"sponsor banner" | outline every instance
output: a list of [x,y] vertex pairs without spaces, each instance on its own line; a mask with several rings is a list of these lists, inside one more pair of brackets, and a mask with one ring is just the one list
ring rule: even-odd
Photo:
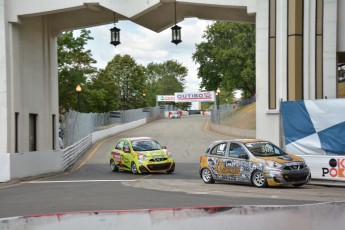
[[331,156],[323,155],[298,155],[301,157],[305,160],[310,169],[312,177],[312,179],[332,180],[333,181],[345,181],[345,157],[335,155]]
[[214,91],[205,91],[207,92],[202,92],[180,93],[175,93],[175,102],[206,102],[206,101],[210,102],[215,101],[215,95]]
[[173,95],[157,95],[157,101],[170,101],[175,102],[175,96]]
[[[287,101],[281,103],[281,110],[285,141],[286,149],[287,151],[295,154],[324,155],[345,155],[345,143],[344,139],[345,133],[345,99],[326,99],[324,100]],[[342,160],[339,165],[343,165]]]

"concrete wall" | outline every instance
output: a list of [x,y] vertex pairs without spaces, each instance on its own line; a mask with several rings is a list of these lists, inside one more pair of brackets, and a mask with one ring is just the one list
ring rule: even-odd
[[62,150],[51,150],[30,152],[7,154],[9,153],[0,153],[0,182],[5,182],[22,178],[34,176],[38,176],[43,174],[61,172],[65,170],[76,162],[79,157],[84,154],[87,149],[90,148],[93,143],[105,138],[143,125],[147,123],[146,118],[140,120],[106,129],[92,133],[89,137],[84,138],[77,143]]
[[60,172],[62,171],[62,158],[63,150],[56,150],[54,151],[38,151],[34,152],[18,153],[10,154],[10,166],[11,180],[20,178],[24,178],[30,176],[35,176],[47,173]]
[[6,218],[0,219],[0,224],[3,229],[13,230],[18,229],[36,230],[75,229],[91,230],[98,229],[133,229],[168,230],[213,229],[222,230],[235,229],[248,230],[255,229],[276,230],[307,229],[305,230],[324,229],[340,230],[344,229],[345,209],[345,202],[335,202],[333,203],[326,203],[296,206],[234,206],[212,207],[179,208],[171,209],[128,210],[124,211],[95,211],[85,212],[63,213],[30,216]]
[[345,13],[344,15],[345,9],[345,1],[339,0],[337,4],[337,15],[338,19],[337,28],[337,51],[340,52],[345,52],[345,28]]
[[[14,117],[14,113],[18,113],[18,152],[27,152],[30,150],[29,145],[29,114],[37,114],[37,150],[41,151],[45,150],[58,149],[58,92],[57,75],[52,76],[52,69],[56,69],[57,63],[50,61],[52,56],[56,56],[56,49],[51,51],[51,45],[55,40],[50,37],[48,19],[42,15],[41,17],[25,18],[22,19],[22,24],[12,24],[12,29],[14,37],[21,38],[25,37],[27,39],[15,39],[11,40],[13,53],[12,65],[17,67],[13,72],[12,76],[13,86],[9,91],[13,106],[9,112],[11,117]],[[55,115],[55,145],[53,149],[53,137],[52,116]],[[11,144],[9,146],[9,152],[15,152],[14,145],[14,138],[9,138]],[[11,128],[10,137],[15,135],[13,126]],[[14,120],[10,124],[14,126]]]
[[147,118],[143,119],[125,124],[120,125],[107,129],[100,131],[99,131],[92,133],[92,143],[94,143],[97,141],[109,136],[117,134],[122,132],[128,130],[138,127],[147,123],[146,119]]
[[0,122],[1,126],[0,131],[0,153],[8,153],[7,146],[8,145],[7,140],[8,125],[7,118],[8,118],[7,111],[8,107],[7,100],[7,74],[6,55],[7,51],[6,40],[6,31],[7,33],[5,14],[5,7],[4,0],[0,0],[0,56]]

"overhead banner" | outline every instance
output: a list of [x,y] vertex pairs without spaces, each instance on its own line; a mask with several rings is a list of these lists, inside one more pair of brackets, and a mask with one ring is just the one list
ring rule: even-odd
[[215,95],[214,91],[205,91],[207,92],[184,93],[186,92],[179,93],[175,93],[175,102],[210,102],[215,101]]
[[298,154],[327,155],[345,155],[345,99],[326,99],[324,100],[290,101],[284,102],[281,103],[281,112],[284,131],[286,150],[291,153]]
[[159,101],[163,101],[167,102],[165,101],[170,101],[175,102],[175,96],[173,95],[157,95],[157,102]]

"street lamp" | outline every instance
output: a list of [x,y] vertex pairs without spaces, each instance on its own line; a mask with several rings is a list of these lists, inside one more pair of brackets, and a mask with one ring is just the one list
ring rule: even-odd
[[77,96],[78,96],[77,101],[78,102],[77,106],[77,110],[79,113],[80,109],[80,100],[81,86],[78,84],[76,88]]
[[219,86],[216,91],[217,99],[217,112],[218,120],[218,124],[220,124],[220,113],[219,109],[220,97],[220,91]]
[[111,40],[110,44],[114,45],[115,46],[119,45],[120,43],[120,29],[116,27],[115,22],[116,24],[115,16],[116,16],[114,11],[114,27],[110,29],[111,33]]
[[220,95],[220,91],[219,87],[216,91],[217,99],[217,110],[219,110],[219,99]]
[[178,44],[181,42],[182,42],[181,37],[181,27],[177,26],[176,23],[177,25],[176,12],[176,0],[175,3],[175,25],[171,28],[172,32],[172,40],[171,42],[177,45]]
[[142,96],[143,96],[144,106],[146,106],[146,93],[144,92],[143,91]]

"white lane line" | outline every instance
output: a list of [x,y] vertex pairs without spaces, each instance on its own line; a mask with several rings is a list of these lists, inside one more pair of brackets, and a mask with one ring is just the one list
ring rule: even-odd
[[70,181],[31,181],[27,183],[31,183],[34,184],[49,183],[76,183],[93,182],[126,182],[137,181],[135,180],[72,180]]

